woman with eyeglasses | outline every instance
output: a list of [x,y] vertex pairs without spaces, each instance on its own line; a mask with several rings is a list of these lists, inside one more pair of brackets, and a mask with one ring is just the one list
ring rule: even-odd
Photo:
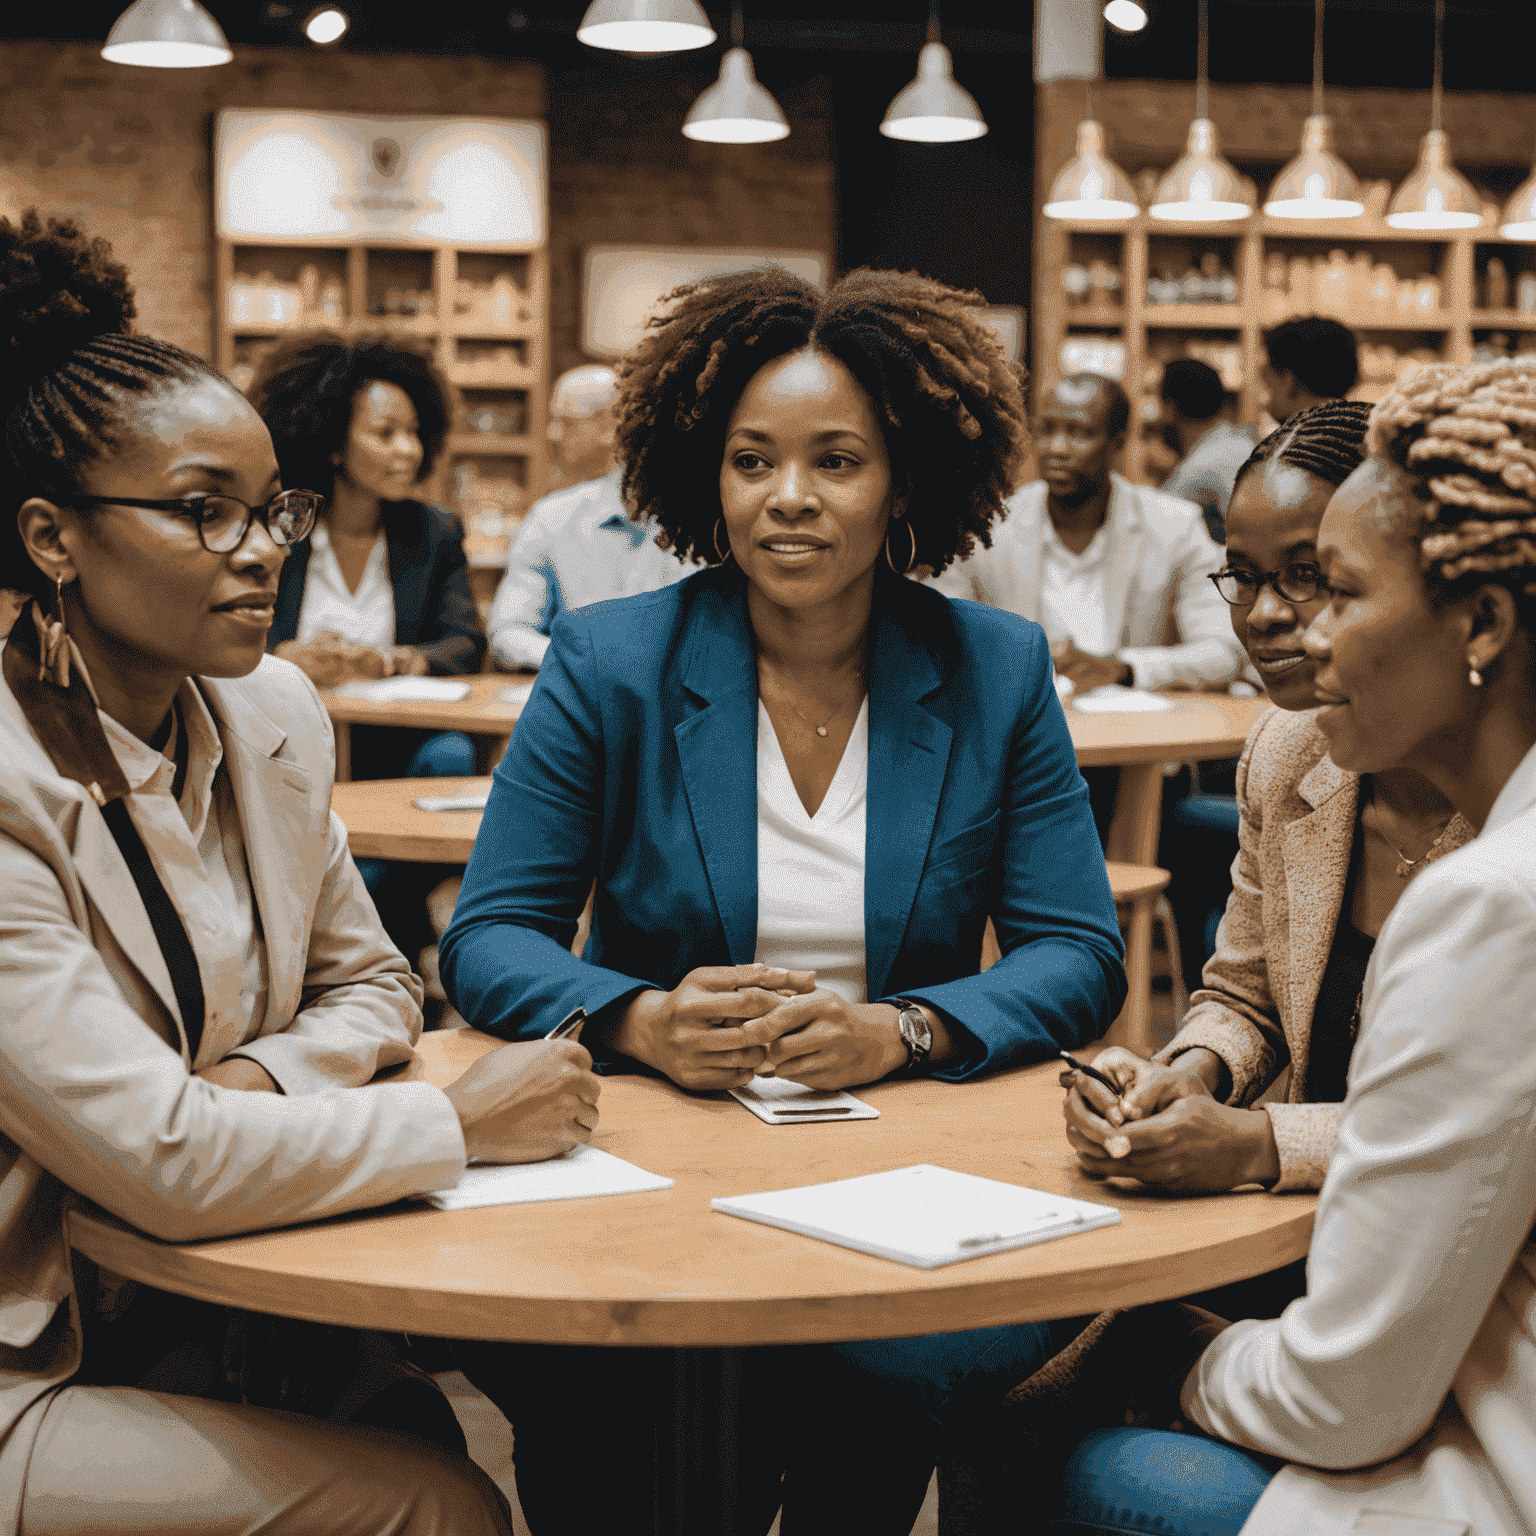
[[331,730],[313,686],[296,667],[263,654],[285,559],[310,530],[320,497],[306,487],[283,490],[270,437],[253,408],[215,368],[180,348],[131,332],[134,304],[124,268],[73,223],[27,216],[0,224],[0,488],[0,584],[26,594],[0,656],[0,1265],[0,1529],[36,1536],[164,1536],[164,1532],[506,1536],[511,1526],[497,1490],[463,1457],[463,1438],[442,1395],[375,1335],[260,1318],[134,1286],[71,1252],[64,1214],[78,1196],[164,1241],[181,1242],[317,1219],[455,1185],[469,1160],[530,1161],[563,1153],[592,1134],[598,1083],[577,1043],[505,1046],[444,1090],[404,1080],[364,1088],[381,1068],[409,1062],[421,1025],[419,981],[380,927],[331,810]]
[[[1081,1074],[1064,1073],[1066,1131],[1085,1168],[1097,1174],[1122,1174],[1180,1193],[1214,1192],[1253,1182],[1277,1191],[1319,1188],[1331,1160],[1369,957],[1382,924],[1412,879],[1433,861],[1470,840],[1472,829],[1428,778],[1409,768],[1394,768],[1363,775],[1336,766],[1315,720],[1317,663],[1303,648],[1302,635],[1329,598],[1317,562],[1318,527],[1334,490],[1363,460],[1368,404],[1338,400],[1301,412],[1261,442],[1241,470],[1228,508],[1226,566],[1211,579],[1230,606],[1233,626],[1276,707],[1254,727],[1239,766],[1240,847],[1224,921],[1189,1012],[1173,1041],[1150,1062],[1115,1047],[1095,1060],[1122,1088],[1121,1101]],[[1290,1068],[1284,1101],[1250,1107]],[[1298,1269],[1274,1301],[1278,1310],[1303,1283]]]

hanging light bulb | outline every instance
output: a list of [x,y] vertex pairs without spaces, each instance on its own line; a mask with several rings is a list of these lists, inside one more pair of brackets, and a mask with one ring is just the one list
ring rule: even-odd
[[1277,176],[1263,210],[1270,216],[1303,219],[1346,218],[1359,216],[1365,211],[1357,179],[1333,151],[1332,120],[1323,114],[1323,0],[1315,0],[1313,77],[1313,111],[1303,125],[1299,153]]
[[718,81],[699,96],[686,117],[682,131],[686,137],[698,141],[735,144],[772,142],[788,136],[790,129],[773,96],[756,79],[751,57],[743,45],[744,33],[740,0],[733,4],[731,32],[733,46],[723,55]]
[[1455,169],[1450,157],[1448,137],[1441,127],[1444,0],[1436,0],[1431,130],[1422,138],[1418,165],[1391,199],[1385,221],[1394,228],[1437,230],[1474,227],[1481,223],[1481,200],[1472,185]]
[[927,42],[919,54],[916,78],[894,97],[879,128],[883,135],[902,140],[922,142],[956,142],[979,138],[989,131],[976,100],[954,80],[950,51],[939,41],[938,0],[931,0]]
[[1077,126],[1077,154],[1055,179],[1042,211],[1048,217],[1078,220],[1115,220],[1133,217],[1139,210],[1132,185],[1125,174],[1105,153],[1103,127],[1091,117],[1091,100],[1089,117]]
[[304,24],[305,34],[309,40],[319,46],[326,46],[339,40],[348,30],[350,20],[344,12],[329,6],[312,12]]
[[228,63],[234,55],[217,21],[195,0],[135,0],[116,20],[102,49],[102,57],[110,62],[158,68],[194,68]]
[[1197,66],[1197,115],[1190,128],[1185,155],[1163,176],[1148,212],[1157,219],[1201,222],[1231,220],[1249,216],[1253,210],[1253,195],[1249,186],[1220,152],[1216,126],[1208,117],[1208,0],[1200,0]]
[[1104,19],[1119,32],[1134,33],[1140,31],[1147,25],[1148,17],[1144,6],[1136,0],[1108,0],[1103,9]]
[[635,53],[675,52],[709,46],[717,36],[697,0],[592,0],[577,32],[578,40],[593,47]]
[[1515,192],[1505,207],[1499,232],[1506,238],[1525,241],[1536,241],[1536,170]]

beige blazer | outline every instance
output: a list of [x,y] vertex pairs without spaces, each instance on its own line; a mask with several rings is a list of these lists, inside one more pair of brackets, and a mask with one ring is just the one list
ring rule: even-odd
[[[1222,566],[1223,552],[1210,537],[1198,506],[1112,474],[1106,525],[1105,632],[1114,638],[1115,656],[1133,666],[1137,687],[1222,688],[1242,672],[1247,657],[1233,632],[1228,607],[1207,578]],[[1042,546],[1047,525],[1047,486],[1034,480],[1008,497],[1006,519],[993,530],[993,546],[954,564],[931,583],[951,597],[974,599],[1041,622]]]
[[420,983],[383,931],[346,848],[345,830],[329,809],[334,757],[330,727],[313,685],[291,664],[269,657],[245,680],[197,680],[218,728],[241,821],[252,885],[268,951],[269,993],[266,1015],[201,1044],[199,1066],[241,1049],[267,1066],[285,1094],[235,1093],[193,1076],[169,975],[136,888],[104,819],[80,785],[58,775],[7,686],[0,680],[0,976],[4,977],[0,1112],[0,1533],[14,1533],[27,1456],[49,1393],[78,1368],[80,1341],[63,1220],[73,1190],[160,1239],[182,1241],[317,1218],[455,1184],[465,1167],[458,1117],[441,1091],[419,1082],[354,1091],[382,1067],[409,1060],[420,1028]]
[[[1312,1016],[1343,905],[1359,802],[1359,779],[1333,765],[1313,713],[1270,709],[1255,724],[1238,765],[1236,790],[1240,812],[1240,850],[1233,866],[1233,888],[1210,960],[1180,1031],[1155,1059],[1166,1062],[1189,1048],[1206,1047],[1224,1060],[1232,1076],[1231,1105],[1249,1106],[1289,1067],[1288,1102],[1264,1104],[1272,1123],[1281,1169],[1276,1191],[1320,1188],[1334,1152],[1340,1105],[1305,1102]],[[1431,859],[1438,859],[1472,839],[1471,827],[1458,814]]]
[[[1536,1215],[1536,1010],[1531,1007],[1531,978],[1536,975],[1536,752],[1533,748],[1501,793],[1479,838],[1417,877],[1389,917],[1374,949],[1334,1159],[1320,1193],[1308,1263],[1308,1291],[1277,1320],[1238,1322],[1210,1343],[1183,1387],[1184,1415],[1214,1435],[1291,1462],[1271,1483],[1243,1527],[1244,1536],[1344,1536],[1345,1532],[1470,1531],[1476,1536],[1529,1536],[1536,1528],[1536,1247],[1529,1242]],[[1451,1522],[1420,1527],[1406,1515]]]

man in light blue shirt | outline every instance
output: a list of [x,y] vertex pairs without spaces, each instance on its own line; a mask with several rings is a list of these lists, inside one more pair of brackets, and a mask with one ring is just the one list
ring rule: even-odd
[[605,599],[658,589],[699,569],[654,545],[654,531],[631,520],[620,493],[621,470],[612,463],[616,377],[611,368],[593,365],[570,370],[559,378],[551,397],[549,438],[556,465],[578,482],[542,498],[532,506],[509,553],[509,565],[494,599],[489,626],[493,659],[504,668],[538,668],[542,662],[555,616]]
[[1238,472],[1251,453],[1255,443],[1253,432],[1220,416],[1226,395],[1219,374],[1209,365],[1196,359],[1181,358],[1170,361],[1165,368],[1161,387],[1165,424],[1171,426],[1184,456],[1161,487],[1166,494],[1196,503],[1201,509],[1212,538],[1217,544],[1225,544],[1225,513]]

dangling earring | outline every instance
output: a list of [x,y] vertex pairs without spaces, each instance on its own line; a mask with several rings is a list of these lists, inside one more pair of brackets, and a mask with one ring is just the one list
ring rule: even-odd
[[1468,657],[1469,669],[1468,681],[1472,687],[1481,687],[1483,683],[1483,678],[1475,663],[1475,658],[1470,653]]
[[733,550],[727,548],[723,553],[720,544],[720,533],[723,521],[723,515],[718,517],[713,532],[713,538],[714,548],[717,555],[717,564],[722,565],[733,557]]
[[898,570],[891,556],[889,527],[885,543],[885,554],[889,566],[896,575],[905,576],[911,571],[916,562],[915,533],[903,514],[893,514],[893,520],[902,522],[908,531],[910,544],[910,554],[905,566]]
[[39,681],[49,680],[62,689],[68,689],[70,682],[69,642],[66,629],[62,573],[57,573],[55,616],[51,619],[44,619],[35,601],[33,606],[35,623],[38,630],[40,645]]

